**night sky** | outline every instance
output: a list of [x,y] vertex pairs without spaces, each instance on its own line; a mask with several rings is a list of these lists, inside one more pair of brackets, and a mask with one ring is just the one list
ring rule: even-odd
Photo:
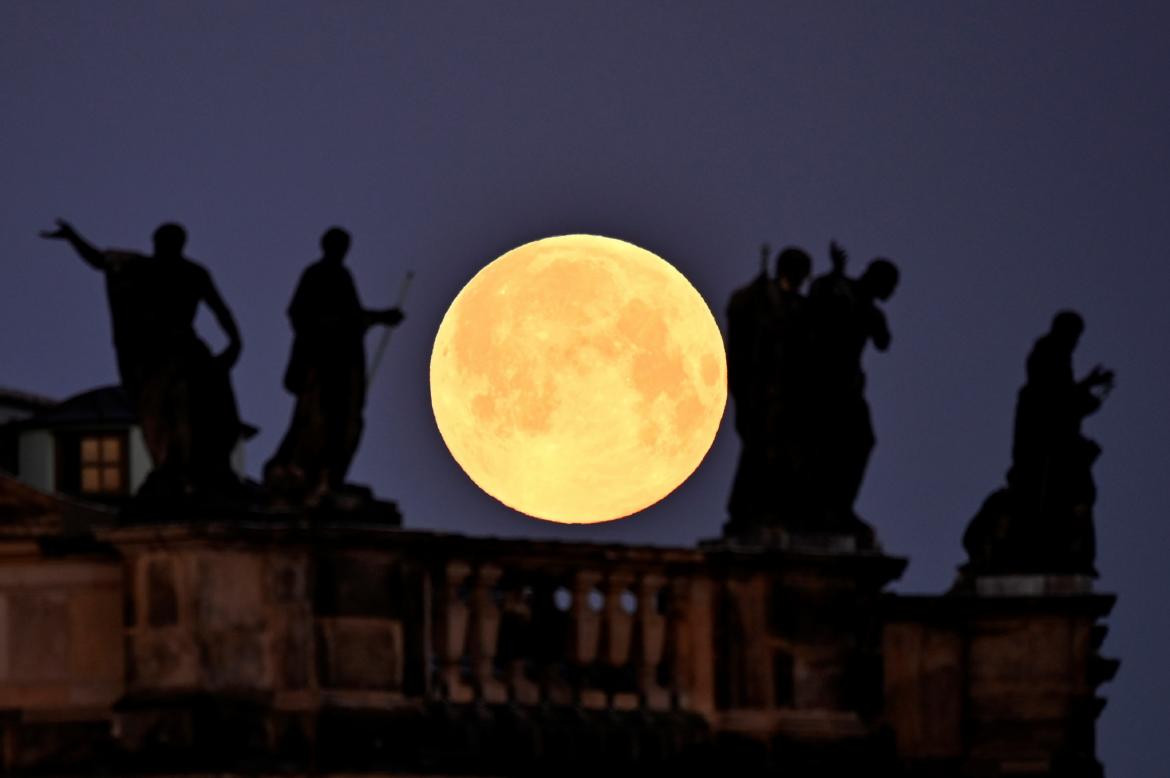
[[[1170,633],[1165,600],[1170,593],[1170,391],[1170,256],[1170,10],[1158,3],[811,3],[801,6],[743,2],[191,3],[7,2],[0,6],[0,229],[5,267],[0,286],[0,385],[62,398],[116,378],[102,279],[62,244],[35,237],[63,215],[98,246],[147,249],[155,225],[175,219],[189,227],[188,254],[208,267],[242,327],[245,351],[233,375],[242,415],[263,430],[248,448],[249,470],[255,475],[285,429],[292,401],[279,384],[292,337],[283,309],[324,228],[340,223],[355,235],[349,263],[367,306],[390,305],[406,269],[417,271],[404,325],[394,333],[369,403],[365,439],[350,476],[399,502],[410,528],[680,545],[718,534],[739,446],[728,415],[712,450],[692,479],[658,506],[622,522],[584,528],[549,525],[514,513],[479,492],[447,454],[430,413],[427,369],[432,338],[451,298],[479,268],[516,244],[559,233],[598,233],[634,242],[668,259],[696,285],[723,324],[728,295],[757,272],[759,243],[803,245],[827,271],[827,243],[835,236],[850,250],[855,273],[879,253],[900,263],[903,283],[885,308],[895,337],[889,353],[867,355],[868,391],[878,442],[858,505],[889,552],[912,559],[898,590],[940,592],[952,582],[964,526],[1007,471],[1014,401],[1029,348],[1061,307],[1081,310],[1088,324],[1076,358],[1081,373],[1100,361],[1117,370],[1117,389],[1085,430],[1105,447],[1097,468],[1100,589],[1120,594],[1104,653],[1124,660],[1100,722],[1100,753],[1111,775],[1154,775],[1170,764]],[[199,327],[216,350],[225,341],[205,312]]]

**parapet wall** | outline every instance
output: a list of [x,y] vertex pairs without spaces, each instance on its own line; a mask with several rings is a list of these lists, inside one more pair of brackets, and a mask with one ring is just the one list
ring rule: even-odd
[[1019,594],[1001,590],[912,598],[883,592],[906,562],[875,552],[832,553],[720,547],[686,549],[479,539],[364,525],[316,524],[297,516],[253,514],[233,519],[103,528],[81,536],[49,523],[0,537],[0,690],[5,770],[23,772],[162,774],[174,771],[364,773],[403,771],[478,774],[651,770],[662,764],[689,775],[734,764],[740,774],[822,775],[861,770],[884,775],[1100,775],[1093,742],[1099,685],[1117,668],[1097,655],[1112,597],[1084,591]]

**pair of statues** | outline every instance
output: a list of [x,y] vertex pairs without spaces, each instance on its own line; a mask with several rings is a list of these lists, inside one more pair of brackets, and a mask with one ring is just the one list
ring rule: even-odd
[[735,405],[736,427],[743,444],[729,504],[730,519],[724,535],[746,538],[777,527],[789,531],[853,535],[863,547],[873,545],[872,530],[852,512],[874,441],[860,360],[867,342],[884,351],[891,342],[890,331],[879,303],[889,299],[898,284],[897,266],[883,257],[873,260],[859,278],[845,275],[846,251],[834,242],[830,248],[832,269],[812,282],[806,295],[802,290],[813,268],[810,256],[800,248],[786,247],[776,258],[774,279],[767,274],[768,248],[764,249],[764,265],[758,278],[734,294],[728,307],[729,388]]
[[[728,309],[729,382],[742,449],[729,503],[728,537],[766,541],[772,531],[853,535],[859,547],[873,547],[873,532],[852,510],[875,442],[860,361],[867,343],[884,352],[892,340],[880,303],[890,298],[897,285],[898,269],[886,259],[874,259],[859,278],[845,275],[846,252],[834,242],[830,247],[832,269],[812,282],[806,295],[801,291],[811,272],[811,257],[799,248],[786,248],[777,255],[774,278],[767,274],[767,247],[764,268],[755,280],[732,296]],[[1071,359],[1085,325],[1081,317],[1071,310],[1057,313],[1049,332],[1037,340],[1027,359],[1027,382],[1018,394],[1011,465],[1006,485],[988,498],[964,534],[970,574],[1058,573],[1092,575],[1095,552],[1092,511],[1096,495],[1091,468],[1101,448],[1081,433],[1082,420],[1097,410],[1113,385],[1114,373],[1099,366],[1077,381]]]
[[[120,381],[139,420],[154,467],[139,491],[141,498],[232,498],[243,486],[229,462],[240,437],[242,428],[229,375],[241,354],[242,342],[237,324],[206,269],[183,255],[187,232],[178,224],[163,224],[153,234],[153,255],[95,248],[69,223],[59,219],[55,230],[43,232],[42,237],[67,241],[87,264],[104,273]],[[297,398],[292,423],[277,452],[265,469],[267,485],[280,498],[313,502],[340,490],[360,437],[367,380],[364,347],[364,332],[376,323],[395,327],[404,317],[399,309],[369,310],[361,306],[349,271],[342,265],[351,241],[347,232],[333,227],[321,238],[322,258],[305,270],[288,311],[296,337],[284,384]],[[199,305],[206,304],[229,340],[224,352],[213,355],[195,331],[194,321]]]

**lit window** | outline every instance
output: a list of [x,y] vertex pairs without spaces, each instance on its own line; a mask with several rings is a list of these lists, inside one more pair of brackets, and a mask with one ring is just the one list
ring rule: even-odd
[[84,494],[120,494],[126,491],[124,474],[125,468],[125,452],[124,437],[116,434],[94,434],[82,436],[80,440],[80,491]]

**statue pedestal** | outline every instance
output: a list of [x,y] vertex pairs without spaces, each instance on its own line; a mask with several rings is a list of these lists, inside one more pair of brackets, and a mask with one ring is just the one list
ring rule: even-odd
[[769,549],[815,553],[848,554],[862,550],[862,545],[855,534],[839,532],[810,532],[790,531],[780,527],[754,527],[723,538],[701,541],[699,546],[713,549],[722,548],[742,550]]
[[1010,575],[978,575],[969,577],[961,576],[955,585],[954,591],[968,593],[983,597],[1039,597],[1089,594],[1093,592],[1093,577],[1088,575],[1062,574],[1014,574]]
[[724,524],[721,538],[701,542],[700,547],[721,548],[764,548],[814,553],[847,554],[861,552],[880,551],[873,528],[860,519],[853,516],[847,519],[827,525],[807,520],[794,522],[786,526],[780,522],[732,520]]
[[701,544],[709,569],[729,571],[717,579],[718,620],[714,634],[718,727],[767,746],[782,765],[816,765],[827,774],[857,774],[867,770],[884,771],[890,757],[879,730],[882,702],[880,641],[881,629],[878,616],[886,585],[901,574],[907,561],[875,550],[858,549],[857,537],[843,533],[797,533],[769,527],[747,537],[742,534]]
[[940,765],[962,766],[947,774],[1002,775],[1007,764],[1028,775],[1100,776],[1093,735],[1096,719],[1105,703],[1096,689],[1116,673],[1119,663],[1098,653],[1108,629],[1101,621],[1114,605],[1114,596],[1093,591],[1091,575],[1030,573],[980,575],[964,569],[949,593],[942,595],[896,595],[883,602],[883,677],[886,720],[895,734],[897,749],[904,762],[928,774]]

